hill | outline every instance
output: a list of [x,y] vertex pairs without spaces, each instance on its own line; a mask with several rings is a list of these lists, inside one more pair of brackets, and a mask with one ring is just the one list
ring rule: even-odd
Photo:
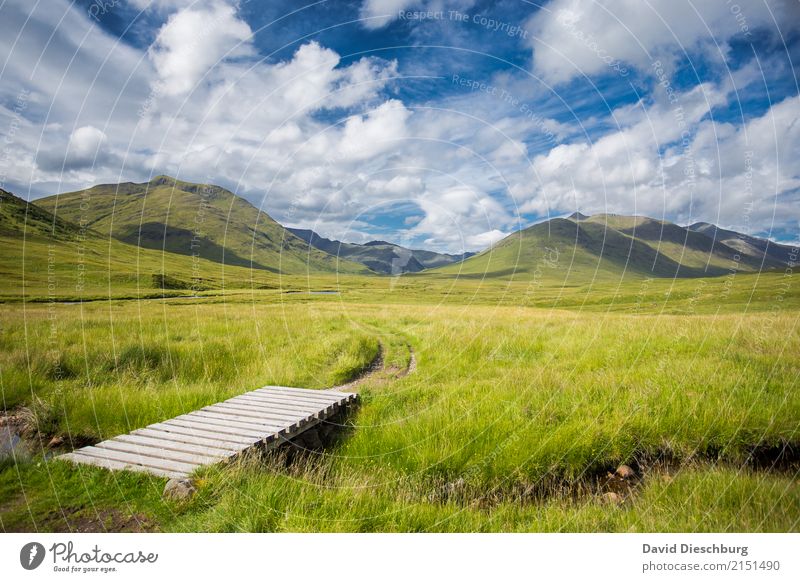
[[10,192],[0,189],[0,237],[9,237],[26,236],[34,239],[42,236],[54,239],[63,239],[77,234],[79,229],[76,225],[55,217],[49,212],[16,196]]
[[602,214],[587,216],[576,213],[567,218],[557,218],[540,223],[512,234],[485,251],[457,265],[438,269],[433,273],[470,278],[498,277],[529,279],[532,275],[535,280],[564,285],[578,285],[600,280],[613,280],[626,275],[642,277],[679,278],[718,276],[734,272],[751,272],[782,268],[787,264],[783,257],[788,257],[789,247],[754,238],[745,245],[732,243],[740,240],[738,233],[726,234],[715,239],[707,234],[712,230],[680,226],[670,222],[645,217]]
[[723,243],[745,255],[753,257],[759,261],[764,260],[767,264],[776,261],[782,264],[797,260],[791,258],[792,247],[776,243],[772,241],[721,228],[707,222],[698,222],[686,227],[690,230],[701,233],[714,240]]
[[140,247],[205,259],[226,265],[259,269],[283,274],[322,273],[353,273],[366,272],[363,266],[342,260],[314,249],[288,231],[270,217],[242,198],[219,186],[183,182],[167,176],[159,176],[148,182],[99,185],[85,190],[61,194],[38,200],[37,204],[61,218],[75,223],[80,222],[101,235]]
[[406,273],[413,273],[459,262],[475,253],[466,253],[459,255],[448,254],[416,249],[411,249],[385,241],[376,240],[362,244],[348,243],[321,237],[312,230],[300,229],[287,229],[306,242],[312,247],[333,255],[363,264],[376,273],[395,275]]
[[270,272],[237,266],[227,266],[199,257],[188,257],[178,254],[134,246],[85,228],[59,217],[33,203],[29,203],[6,191],[0,189],[0,247],[4,250],[0,259],[0,300],[18,300],[24,295],[28,301],[45,300],[84,300],[105,297],[154,297],[192,293],[207,290],[229,288],[278,288],[295,285],[304,281],[289,281]]

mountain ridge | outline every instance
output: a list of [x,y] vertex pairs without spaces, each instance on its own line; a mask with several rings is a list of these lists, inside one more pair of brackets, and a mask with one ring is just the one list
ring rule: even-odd
[[752,272],[785,268],[789,263],[781,258],[789,256],[790,247],[754,237],[745,252],[726,243],[737,233],[720,229],[725,235],[725,240],[716,240],[701,230],[647,217],[612,214],[587,215],[575,213],[567,217],[550,219],[515,232],[473,257],[467,259],[456,267],[448,266],[436,270],[439,274],[471,278],[486,277],[510,278],[547,275],[553,283],[571,284],[630,275],[639,277],[680,278],[720,276],[739,271]]
[[311,229],[289,228],[288,230],[306,242],[313,247],[336,256],[340,256],[363,264],[375,272],[382,274],[398,275],[406,273],[415,273],[423,270],[460,262],[466,257],[471,256],[475,253],[464,253],[460,255],[442,253],[421,249],[410,249],[390,242],[379,240],[374,240],[363,244],[349,243],[322,237]]
[[354,274],[367,272],[362,265],[339,260],[308,246],[268,215],[243,198],[219,186],[186,182],[162,175],[143,183],[102,184],[78,191],[60,194],[36,200],[44,209],[71,222],[81,221],[101,234],[143,248],[165,251],[187,256],[198,256],[221,264],[266,270],[274,273],[335,272]]

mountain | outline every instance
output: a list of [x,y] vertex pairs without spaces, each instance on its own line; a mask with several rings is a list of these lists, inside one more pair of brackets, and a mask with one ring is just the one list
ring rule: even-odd
[[23,236],[34,238],[43,236],[54,239],[63,239],[77,234],[80,230],[77,226],[54,216],[49,212],[16,196],[0,188],[0,236],[8,236],[12,237]]
[[316,273],[365,273],[363,266],[336,258],[312,248],[244,199],[219,186],[183,182],[167,176],[159,176],[148,182],[99,185],[85,190],[61,194],[38,200],[37,204],[63,219],[82,224],[104,236],[140,247],[206,259],[229,266],[247,267],[285,274]]
[[25,296],[32,300],[50,298],[88,299],[115,296],[159,296],[166,290],[182,290],[178,294],[225,287],[238,288],[276,288],[281,286],[276,274],[237,266],[224,266],[210,260],[135,246],[106,236],[89,228],[84,228],[4,190],[0,190],[0,264],[0,300]]
[[642,277],[703,277],[724,275],[735,271],[752,272],[786,267],[789,247],[757,239],[748,242],[748,246],[734,244],[737,233],[716,239],[708,235],[709,229],[683,227],[670,222],[645,217],[602,214],[587,216],[576,213],[567,218],[555,218],[514,233],[497,243],[492,247],[458,265],[438,269],[433,273],[470,278],[496,277],[530,279],[565,285],[579,285],[598,280],[618,279],[623,274]]
[[289,230],[312,247],[333,255],[363,264],[376,273],[398,275],[404,273],[413,273],[459,262],[475,253],[466,253],[458,255],[447,254],[424,250],[413,250],[389,242],[377,240],[368,242],[364,244],[346,243],[321,237],[312,230],[290,228]]
[[721,228],[707,222],[698,222],[686,227],[690,230],[701,233],[714,240],[721,242],[745,255],[754,257],[759,261],[763,259],[767,262],[776,261],[784,264],[797,259],[790,257],[792,247],[776,243],[767,239],[763,239]]

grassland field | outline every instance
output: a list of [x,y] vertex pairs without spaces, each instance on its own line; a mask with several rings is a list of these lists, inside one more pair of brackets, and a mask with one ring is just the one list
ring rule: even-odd
[[[308,453],[289,463],[279,456],[240,459],[232,466],[204,468],[197,477],[199,494],[188,503],[162,501],[163,479],[66,464],[40,445],[0,468],[0,525],[4,530],[323,531],[796,531],[800,520],[800,489],[796,456],[800,428],[798,286],[788,272],[699,279],[604,279],[570,287],[559,281],[478,280],[444,276],[366,277],[278,277],[274,289],[218,288],[187,296],[146,298],[142,287],[85,289],[82,296],[69,296],[69,284],[56,294],[36,278],[24,297],[10,288],[1,307],[0,384],[5,410],[24,412],[46,443],[55,434],[77,444],[114,436],[267,384],[322,388],[346,382],[368,366],[382,344],[386,368],[360,385],[362,405],[348,420],[335,446],[321,453]],[[619,503],[607,503],[602,494],[604,476],[622,462],[634,466],[640,477]],[[402,375],[413,349],[417,365],[414,374]]]

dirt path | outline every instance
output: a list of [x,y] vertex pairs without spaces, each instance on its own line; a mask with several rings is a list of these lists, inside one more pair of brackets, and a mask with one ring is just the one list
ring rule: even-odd
[[407,345],[409,352],[409,361],[406,369],[399,369],[396,367],[385,368],[384,347],[382,343],[379,343],[379,350],[372,362],[353,380],[347,383],[329,388],[330,391],[351,392],[357,392],[359,386],[368,380],[372,379],[377,375],[383,376],[387,379],[397,379],[405,376],[415,371],[417,366],[415,354],[411,346]]

